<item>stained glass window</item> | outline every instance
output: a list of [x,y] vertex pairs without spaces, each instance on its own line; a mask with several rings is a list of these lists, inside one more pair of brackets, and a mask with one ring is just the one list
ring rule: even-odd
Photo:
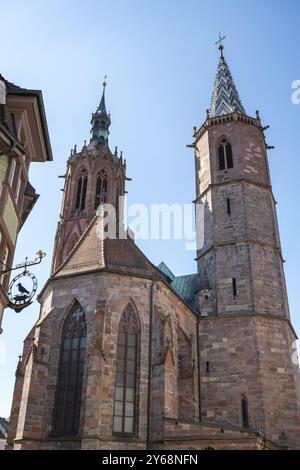
[[120,320],[118,338],[117,362],[115,390],[114,417],[114,424],[113,428],[115,433],[134,434],[135,430],[136,412],[137,368],[138,346],[138,325],[135,313],[133,308],[130,304],[125,310]]
[[82,391],[84,367],[86,343],[86,323],[84,314],[81,307],[77,304],[71,311],[66,320],[63,328],[58,375],[55,405],[54,420],[54,434],[59,435],[78,435],[81,404]]

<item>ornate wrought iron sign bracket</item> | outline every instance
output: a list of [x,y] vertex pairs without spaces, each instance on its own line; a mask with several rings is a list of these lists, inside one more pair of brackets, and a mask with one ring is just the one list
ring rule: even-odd
[[9,300],[8,307],[11,308],[17,312],[19,312],[31,304],[33,298],[36,293],[38,287],[38,283],[36,278],[27,268],[41,263],[42,260],[47,254],[40,249],[37,254],[39,256],[32,260],[28,260],[28,257],[26,257],[24,262],[18,264],[14,267],[8,267],[0,272],[0,276],[15,270],[24,268],[24,270],[13,278],[10,283],[7,294]]

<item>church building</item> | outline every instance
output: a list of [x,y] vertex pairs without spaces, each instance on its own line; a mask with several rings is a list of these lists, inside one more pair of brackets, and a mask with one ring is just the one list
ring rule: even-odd
[[126,162],[116,150],[112,152],[109,146],[110,116],[106,110],[104,85],[101,101],[91,120],[91,139],[79,151],[75,148],[67,161],[61,213],[55,240],[51,274],[39,297],[41,306],[39,318],[25,340],[23,354],[18,362],[7,449],[254,449],[273,449],[300,448],[300,395],[299,368],[294,351],[296,336],[290,318],[274,196],[272,192],[264,130],[258,111],[255,117],[249,116],[243,106],[220,44],[220,55],[210,109],[202,126],[194,129],[194,143],[196,182],[196,204],[202,205],[204,214],[204,243],[196,250],[197,273],[176,277],[164,263],[154,266],[137,246],[132,236],[105,237],[104,215],[97,209],[108,202],[117,209],[117,228],[122,226],[123,209],[122,204],[126,181]]

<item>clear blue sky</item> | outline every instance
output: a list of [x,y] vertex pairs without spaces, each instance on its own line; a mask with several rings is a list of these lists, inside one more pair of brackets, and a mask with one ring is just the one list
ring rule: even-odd
[[[112,150],[117,144],[127,159],[128,176],[134,179],[127,185],[129,203],[174,202],[188,203],[195,197],[193,152],[185,147],[191,142],[193,126],[203,123],[210,99],[219,54],[214,45],[220,31],[226,35],[225,54],[247,113],[255,116],[255,110],[259,108],[263,122],[271,126],[267,133],[268,143],[276,147],[269,155],[274,194],[279,202],[278,211],[292,318],[297,331],[300,332],[300,316],[299,276],[300,256],[298,246],[300,222],[299,144],[300,107],[291,103],[291,83],[300,77],[299,23],[300,17],[300,4],[298,0],[254,0],[250,1],[234,0],[208,2],[203,0],[102,0],[68,1],[56,0],[40,1],[0,0],[2,45],[1,50],[0,72],[9,80],[23,87],[42,89],[54,157],[53,163],[31,165],[31,181],[41,196],[19,237],[15,262],[23,260],[26,255],[33,256],[40,247],[49,255],[35,271],[41,288],[49,274],[53,242],[60,206],[62,181],[56,177],[63,174],[70,149],[76,144],[80,147],[89,136],[91,113],[99,102],[103,75],[108,74],[107,103],[112,119],[110,142]],[[22,352],[22,341],[38,316],[39,306],[36,300],[31,307],[18,314],[11,310],[6,310],[3,324],[4,332],[0,339],[0,350],[6,348],[6,361],[0,367],[0,416],[9,416],[17,357]],[[192,252],[185,251],[183,241],[144,241],[139,244],[154,264],[164,260],[177,275],[194,272],[196,268]]]

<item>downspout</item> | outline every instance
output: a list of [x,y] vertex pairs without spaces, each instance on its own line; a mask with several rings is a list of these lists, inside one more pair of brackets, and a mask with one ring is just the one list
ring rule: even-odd
[[199,422],[202,421],[202,417],[201,398],[201,379],[200,360],[200,348],[199,333],[200,319],[198,316],[197,326],[196,326],[197,346],[197,353],[198,373],[198,386],[199,414]]
[[150,312],[149,321],[149,349],[148,372],[148,391],[147,396],[148,394],[147,401],[147,437],[146,448],[150,450],[151,440],[151,419],[152,397],[152,349],[153,327],[153,321],[154,299],[154,291],[155,281],[152,277],[152,283],[150,289],[150,303],[149,307]]

